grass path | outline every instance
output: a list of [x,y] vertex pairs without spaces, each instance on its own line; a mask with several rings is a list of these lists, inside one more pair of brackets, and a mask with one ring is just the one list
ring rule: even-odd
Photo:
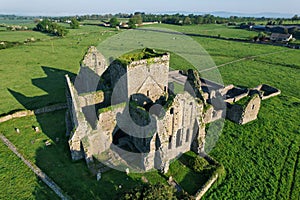
[[4,135],[0,134],[0,138],[5,145],[16,155],[35,173],[38,177],[54,191],[60,198],[65,200],[70,199],[70,198],[64,195],[62,189],[51,179],[39,168],[28,160],[24,158],[22,154],[19,153],[17,149]]
[[258,55],[252,56],[248,56],[232,61],[216,66],[206,69],[200,71],[200,73],[204,72],[209,71],[220,68],[221,67],[235,63],[236,63],[247,60],[252,59],[259,57],[275,54],[281,53],[293,50],[291,49],[287,49],[289,50],[284,50],[275,52],[265,53]]

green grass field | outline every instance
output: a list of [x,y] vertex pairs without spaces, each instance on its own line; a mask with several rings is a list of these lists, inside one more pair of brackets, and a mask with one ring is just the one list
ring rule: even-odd
[[299,128],[300,100],[283,95],[269,100],[263,101],[262,107],[257,120],[243,126],[240,126],[228,121],[226,121],[222,134],[216,146],[210,154],[223,164],[226,170],[226,177],[220,185],[214,187],[205,195],[205,199],[222,199],[226,198],[231,199],[293,199],[297,200],[299,197],[299,192],[300,182],[299,177],[300,171],[299,164],[296,166],[300,153],[300,135]]
[[28,167],[15,155],[1,142],[0,145],[0,161],[1,165],[0,170],[0,185],[2,189],[0,195],[0,199],[58,199],[53,191],[40,181]]
[[[5,103],[1,103],[0,108],[0,115],[16,109],[33,109],[53,103],[58,102],[65,102],[64,87],[64,75],[67,74],[77,73],[79,69],[79,63],[88,47],[92,45],[96,45],[106,38],[116,33],[113,32],[107,32],[111,29],[93,26],[87,26],[77,30],[71,30],[69,35],[65,38],[53,38],[50,40],[42,41],[3,50],[1,50],[0,58],[1,62],[0,67],[0,78],[1,82],[0,87],[0,98],[4,100],[5,98]],[[22,100],[23,104],[21,105],[16,99],[9,90],[13,90],[26,96],[19,96]]]
[[1,41],[17,42],[21,42],[21,43],[28,39],[33,38],[36,40],[41,40],[50,39],[51,37],[39,32],[29,30],[27,31],[6,31],[0,32],[0,35]]
[[18,20],[10,20],[1,18],[0,20],[0,24],[12,25],[16,25],[27,26],[29,28],[33,28],[35,25],[33,20],[25,20],[27,19],[20,20],[22,19]]
[[[226,121],[220,138],[210,154],[225,166],[226,176],[221,183],[213,186],[203,198],[208,199],[299,199],[300,177],[299,151],[300,141],[299,123],[300,109],[300,62],[299,51],[281,47],[245,43],[206,38],[194,36],[191,38],[202,46],[217,65],[227,64],[218,69],[205,72],[204,76],[212,76],[216,73],[221,73],[224,84],[233,84],[241,86],[254,87],[262,83],[269,84],[278,88],[282,91],[282,95],[269,100],[263,101],[258,120],[242,126]],[[0,115],[19,109],[32,109],[55,103],[65,102],[65,95],[64,74],[74,76],[79,68],[79,63],[88,47],[92,45],[96,45],[117,33],[114,29],[95,26],[83,26],[79,29],[73,30],[64,38],[55,38],[35,32],[12,32],[0,31],[8,41],[22,41],[32,35],[43,40],[31,44],[0,50]],[[99,183],[90,175],[84,162],[71,162],[64,125],[64,111],[60,111],[35,117],[28,117],[0,124],[0,132],[7,136],[28,159],[35,163],[51,177],[65,191],[75,199],[109,199],[111,192],[118,194],[141,183],[141,174],[131,174],[128,178],[125,173],[112,170],[103,176]],[[28,170],[26,166],[1,143],[0,148],[0,188],[9,188],[0,194],[0,199],[47,199],[55,195]],[[223,25],[183,26],[162,25],[157,26],[189,33],[202,34],[226,37],[247,38],[254,33],[227,27]],[[176,54],[170,64],[174,69],[185,68],[189,65]],[[165,181],[156,171],[145,175],[148,180],[153,183]],[[55,141],[56,137],[61,138],[58,143],[46,148],[43,142],[48,139]],[[42,133],[36,135],[32,130],[31,125],[41,126]],[[178,180],[188,180],[187,171],[182,170]],[[20,127],[22,133],[17,136],[13,127]],[[172,164],[176,170],[181,163]],[[228,63],[244,58],[246,59],[235,63]],[[121,190],[117,187],[122,184]]]
[[[144,176],[148,179],[150,183],[154,183],[161,182],[166,184],[166,180],[155,171],[144,174],[130,174],[128,177],[125,172],[121,172],[114,170],[109,171],[103,174],[101,181],[97,182],[95,177],[91,175],[84,161],[72,162],[68,148],[67,139],[65,136],[65,125],[64,121],[65,111],[59,111],[53,113],[23,118],[17,120],[13,120],[0,124],[0,130],[18,149],[26,158],[37,165],[65,191],[69,195],[75,199],[110,199],[113,195],[121,193],[142,183],[140,178]],[[2,192],[3,197],[10,198],[13,190],[20,190],[16,196],[20,199],[34,198],[36,190],[44,193],[49,193],[48,189],[44,190],[44,186],[35,176],[19,159],[14,157],[10,151],[1,143],[0,148],[4,150],[4,154],[0,158],[5,165],[1,169],[0,176],[5,178],[0,180],[0,187],[5,187],[9,182],[9,190]],[[42,132],[35,134],[32,125],[41,127]],[[14,130],[14,127],[18,127],[22,133],[17,134]],[[51,141],[52,145],[47,147],[44,145],[47,140]],[[16,170],[16,175],[12,172],[20,166],[20,171]],[[23,185],[24,182],[30,182],[30,184]],[[8,160],[5,161],[6,156],[8,156]],[[24,174],[18,177],[17,174]],[[55,141],[59,137],[59,142]],[[118,188],[120,184],[123,188]],[[29,190],[23,194],[24,190]]]
[[160,27],[175,30],[179,32],[190,34],[198,34],[212,36],[218,36],[227,38],[248,39],[253,38],[251,37],[257,36],[257,32],[255,32],[239,29],[232,27],[230,27],[225,24],[219,24],[221,25],[215,24],[194,25],[187,26],[183,26],[164,24],[160,24],[158,25],[152,25],[150,26],[156,27]]

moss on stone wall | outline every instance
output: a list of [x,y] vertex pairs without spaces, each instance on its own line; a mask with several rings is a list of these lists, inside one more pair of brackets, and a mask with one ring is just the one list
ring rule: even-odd
[[126,102],[122,103],[119,104],[115,105],[114,105],[99,109],[98,111],[98,115],[102,113],[103,113],[114,110],[114,109],[118,108],[125,107],[126,103]]
[[251,100],[255,98],[259,98],[259,95],[258,94],[254,94],[251,96],[247,96],[234,103],[235,104],[242,106],[244,108],[248,105]]
[[147,59],[147,63],[149,64],[154,63],[154,59],[152,58],[158,57],[162,57],[162,56],[167,54],[163,53],[158,53],[154,50],[152,49],[146,48],[142,50],[137,50],[127,54],[122,55],[122,56],[117,59],[116,58],[116,63],[117,62],[123,66],[126,66],[132,62],[142,60]]

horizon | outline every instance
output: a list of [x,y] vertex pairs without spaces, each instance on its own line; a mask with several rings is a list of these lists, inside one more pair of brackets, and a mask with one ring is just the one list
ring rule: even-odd
[[100,14],[98,15],[108,14],[127,13],[142,12],[154,14],[176,13],[187,14],[227,14],[225,13],[247,16],[255,16],[268,17],[269,14],[272,18],[277,15],[280,17],[291,17],[300,12],[300,4],[295,0],[282,1],[276,0],[265,0],[263,5],[259,0],[254,0],[251,2],[243,2],[236,0],[226,0],[226,2],[220,2],[220,0],[202,1],[194,0],[190,0],[190,2],[184,2],[181,0],[174,0],[170,3],[165,1],[153,0],[151,2],[145,1],[129,0],[125,2],[120,0],[103,1],[101,2],[94,0],[90,0],[90,3],[67,0],[62,1],[54,0],[50,1],[46,0],[42,2],[36,2],[33,0],[29,0],[25,3],[20,0],[11,0],[3,4],[0,9],[0,14],[6,15],[29,16],[66,16],[83,15]]
[[110,15],[123,14],[133,14],[137,12],[139,12],[147,14],[162,15],[166,14],[171,15],[177,14],[186,15],[186,16],[190,14],[197,15],[204,15],[209,14],[215,16],[221,17],[228,18],[231,16],[244,17],[252,17],[259,18],[263,17],[268,18],[290,18],[296,15],[300,16],[296,13],[278,13],[274,12],[254,13],[243,13],[224,11],[218,11],[204,12],[198,11],[200,12],[179,11],[180,10],[176,11],[154,12],[146,12],[138,10],[138,11],[127,12],[123,12],[91,13],[72,13],[66,14],[68,13],[62,14],[43,14],[41,13],[37,14],[23,13],[25,14],[19,13],[20,14],[14,13],[6,13],[0,12],[0,16],[5,16],[5,15],[9,16],[24,17],[68,17],[75,16],[96,15],[107,15],[112,14]]

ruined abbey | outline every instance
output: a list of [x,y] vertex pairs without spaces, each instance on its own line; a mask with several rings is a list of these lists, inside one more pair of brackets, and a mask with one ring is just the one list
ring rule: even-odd
[[[104,162],[107,166],[144,171],[156,168],[165,174],[169,168],[170,161],[184,153],[191,150],[199,154],[204,151],[205,139],[206,134],[205,125],[222,118],[226,118],[238,124],[244,124],[256,119],[261,105],[261,100],[280,94],[279,90],[267,85],[261,85],[253,89],[235,87],[234,85],[225,86],[201,78],[198,72],[194,70],[183,71],[169,71],[170,53],[158,53],[150,49],[145,49],[140,52],[126,55],[108,65],[103,55],[94,47],[90,47],[87,53],[82,60],[79,74],[75,77],[70,77],[66,75],[68,108],[68,126],[67,131],[70,137],[69,142],[70,149],[73,160],[85,159],[91,170],[105,170]],[[180,84],[185,88],[182,92],[176,93],[173,87]]]

